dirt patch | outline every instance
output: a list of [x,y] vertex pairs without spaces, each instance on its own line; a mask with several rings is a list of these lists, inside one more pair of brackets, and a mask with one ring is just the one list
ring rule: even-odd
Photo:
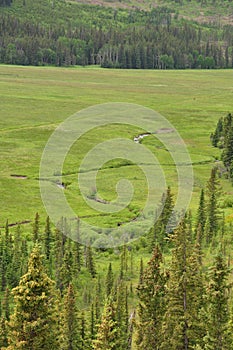
[[13,174],[9,175],[13,178],[18,179],[27,179],[27,176],[25,175]]
[[[25,220],[20,222],[10,223],[9,222],[8,227],[12,227],[16,226],[23,225],[31,223],[31,220]],[[0,226],[0,228],[5,228],[5,226]]]

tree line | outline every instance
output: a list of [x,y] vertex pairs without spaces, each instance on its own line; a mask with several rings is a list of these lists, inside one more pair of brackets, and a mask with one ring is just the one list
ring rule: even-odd
[[[36,213],[31,235],[24,235],[19,226],[14,233],[10,231],[8,221],[0,237],[0,294],[1,298],[0,319],[0,348],[9,350],[22,349],[40,350],[45,349],[58,349],[77,350],[90,349],[99,350],[114,349],[125,350],[135,348],[139,350],[213,349],[224,350],[233,349],[232,326],[233,321],[231,284],[229,279],[231,258],[228,246],[232,247],[232,224],[227,225],[220,207],[221,188],[219,178],[218,168],[213,168],[205,188],[201,191],[198,209],[194,217],[190,212],[182,219],[178,227],[170,233],[166,229],[174,204],[173,195],[169,187],[161,200],[163,207],[162,214],[150,232],[138,242],[125,245],[117,250],[94,250],[90,245],[85,247],[79,243],[79,225],[75,242],[68,237],[69,227],[63,218],[54,230],[48,217],[44,229],[41,228],[40,217]],[[118,261],[116,270],[110,261],[104,274],[99,271],[99,262],[104,256]],[[145,267],[143,257],[140,263],[134,261],[139,254],[147,251],[151,251],[151,258]]]
[[222,160],[225,167],[226,172],[228,176],[232,181],[233,177],[233,117],[231,113],[227,113],[229,114],[225,117],[221,117],[218,121],[215,131],[211,134],[211,141],[213,146],[216,147],[220,148],[222,151],[221,156],[221,160]]
[[112,9],[108,8],[68,3],[58,0],[51,2],[41,0],[34,4],[31,0],[15,0],[10,9],[4,8],[0,15],[0,63],[27,65],[55,65],[60,66],[83,65],[99,65],[110,68],[157,69],[206,68],[233,68],[233,37],[231,25],[226,25],[220,28],[216,25],[203,25],[179,18],[178,14],[166,6],[161,6],[150,11]]

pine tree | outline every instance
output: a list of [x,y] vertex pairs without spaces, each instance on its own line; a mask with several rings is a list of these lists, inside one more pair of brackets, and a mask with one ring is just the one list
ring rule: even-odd
[[172,259],[169,271],[169,277],[166,294],[166,310],[163,321],[162,334],[163,341],[160,350],[175,350],[179,349],[186,350],[193,349],[194,345],[198,344],[199,338],[199,333],[198,324],[199,320],[198,316],[201,308],[201,276],[199,270],[199,255],[193,255],[193,246],[190,242],[189,234],[186,223],[186,218],[184,218],[171,237],[174,245],[174,249],[172,249]]
[[209,243],[207,244],[212,243],[212,239],[215,238],[219,228],[219,199],[221,191],[220,190],[220,185],[219,180],[217,177],[217,169],[215,166],[211,171],[211,175],[207,183],[207,195],[208,197],[206,209],[206,213],[205,234],[206,242]]
[[57,306],[58,300],[57,293],[54,286],[54,283],[47,275],[42,264],[42,258],[38,245],[36,245],[31,253],[28,264],[28,272],[23,276],[21,278],[18,286],[12,290],[14,297],[14,313],[10,316],[8,337],[9,343],[8,350],[20,349],[24,350],[28,349],[35,350],[47,349],[48,350],[59,348],[58,337],[58,323],[59,319]]
[[229,333],[228,327],[228,323],[230,319],[229,308],[229,295],[228,290],[229,286],[228,284],[229,270],[220,251],[216,257],[215,257],[213,265],[209,270],[209,281],[207,286],[206,295],[206,323],[205,321],[206,329],[206,335],[204,338],[204,350],[230,350],[232,343],[232,334]]
[[138,281],[139,287],[142,285],[143,281],[144,269],[143,264],[143,260],[141,257],[140,262],[140,266],[139,279],[139,283]]
[[14,235],[13,250],[12,262],[10,268],[10,272],[9,283],[11,287],[15,287],[18,285],[21,274],[22,257],[23,253],[22,248],[22,240],[21,235],[20,226],[18,226]]
[[62,293],[65,287],[66,289],[71,282],[72,282],[73,276],[73,258],[71,249],[70,245],[71,243],[69,239],[69,244],[67,245],[63,260],[62,265],[60,271],[60,289]]
[[86,266],[92,277],[95,278],[97,273],[96,272],[94,260],[93,255],[92,249],[90,245],[86,247]]
[[138,312],[137,333],[137,349],[155,350],[160,349],[161,341],[161,335],[162,319],[165,309],[165,285],[167,278],[161,269],[162,255],[158,245],[154,249],[152,257],[148,264],[148,266],[145,270],[142,278],[138,287],[138,293],[139,301]]
[[63,335],[62,344],[63,342],[62,349],[65,350],[80,350],[82,349],[81,344],[80,326],[78,320],[78,312],[76,306],[76,299],[74,289],[72,284],[69,284],[66,293],[64,297],[64,302],[62,320],[62,331]]
[[233,125],[231,125],[229,130],[226,136],[225,141],[225,147],[222,154],[222,158],[223,162],[226,167],[229,173],[233,160]]
[[223,138],[223,118],[220,118],[218,121],[215,131],[212,135],[211,133],[211,141],[213,146],[215,147],[219,147],[219,141],[220,143],[222,136]]
[[53,240],[49,216],[48,216],[46,220],[46,223],[44,233],[44,250],[47,261],[48,260],[50,259],[51,247]]
[[38,241],[39,237],[39,216],[38,211],[35,216],[33,227],[33,239],[34,243]]
[[118,340],[119,340],[118,336],[119,332],[116,319],[116,312],[114,302],[110,299],[106,304],[104,308],[102,316],[100,326],[99,324],[96,340],[94,340],[93,345],[94,350],[117,350],[118,348]]
[[150,241],[151,239],[150,246],[152,252],[156,244],[159,244],[163,249],[165,242],[165,238],[167,238],[167,231],[169,231],[171,227],[168,227],[169,223],[171,224],[171,217],[174,206],[174,201],[172,192],[170,187],[168,187],[165,195],[164,193],[161,200],[161,213],[159,217],[155,222],[152,230],[150,234],[151,236]]
[[106,279],[105,286],[106,284],[106,296],[109,297],[112,291],[114,279],[112,268],[112,264],[110,263],[109,265],[107,274]]
[[205,196],[203,188],[201,191],[199,205],[197,213],[196,225],[195,227],[196,235],[198,230],[199,231],[199,235],[200,243],[203,241],[204,235],[205,226],[206,218],[206,211]]

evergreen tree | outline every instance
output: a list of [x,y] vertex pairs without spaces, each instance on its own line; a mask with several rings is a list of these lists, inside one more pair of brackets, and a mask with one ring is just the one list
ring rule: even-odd
[[155,350],[160,349],[161,341],[162,316],[163,316],[165,309],[165,285],[167,278],[161,269],[162,255],[158,245],[154,249],[152,257],[148,264],[148,266],[143,273],[143,277],[138,287],[139,306],[138,309],[137,336],[137,348],[140,349]]
[[28,349],[33,350],[37,350],[46,349],[50,350],[59,348],[58,337],[58,323],[59,319],[57,306],[58,300],[57,293],[54,286],[54,282],[46,275],[42,262],[42,258],[39,247],[36,245],[31,253],[28,264],[28,271],[25,275],[21,277],[19,284],[12,292],[14,296],[14,313],[10,316],[8,337],[9,343],[8,350],[20,349],[24,350]]
[[229,173],[233,160],[233,123],[232,123],[225,138],[225,147],[222,154],[222,158],[223,162],[226,167]]
[[33,227],[33,239],[34,243],[38,241],[39,237],[39,216],[38,211],[35,216]]
[[20,226],[18,226],[14,235],[13,250],[12,262],[10,268],[10,272],[9,283],[11,287],[15,287],[18,285],[20,277],[21,277],[21,266],[23,262],[22,255],[23,257],[22,246],[22,240],[21,235]]
[[151,232],[151,240],[150,247],[153,252],[153,250],[156,244],[159,244],[163,249],[165,241],[167,237],[167,233],[170,229],[171,228],[167,225],[172,223],[171,222],[172,218],[171,217],[174,206],[174,201],[172,192],[170,187],[168,187],[165,195],[164,193],[161,200],[161,209],[162,207],[161,213],[159,217],[154,224],[153,228]]
[[71,282],[72,282],[73,276],[73,259],[72,252],[70,246],[70,241],[69,239],[69,243],[67,246],[64,256],[62,264],[60,271],[60,289],[62,293],[65,287],[66,289]]
[[62,329],[63,337],[62,344],[63,342],[62,349],[65,350],[79,350],[83,349],[81,344],[80,327],[78,320],[78,312],[76,306],[76,299],[74,289],[72,284],[69,284],[66,293],[64,297],[64,302],[62,320]]
[[119,350],[123,350],[127,349],[129,333],[128,335],[128,323],[129,319],[128,304],[128,293],[127,286],[124,285],[123,280],[118,283],[116,294],[116,317],[118,332],[118,348]]
[[86,266],[92,277],[95,278],[97,273],[96,272],[94,260],[93,255],[92,249],[90,245],[86,247]]
[[44,233],[44,248],[46,259],[48,260],[50,259],[51,247],[53,240],[49,216],[48,216],[46,220],[46,223]]
[[211,133],[211,141],[213,146],[215,147],[219,147],[220,146],[221,148],[220,143],[221,139],[223,136],[223,118],[220,118],[218,121],[215,131],[212,135]]
[[112,291],[114,279],[112,268],[112,264],[110,263],[109,265],[107,274],[106,279],[106,296],[109,297]]
[[118,340],[119,342],[118,334],[119,332],[116,319],[116,312],[114,302],[110,299],[106,304],[104,308],[102,316],[100,325],[99,325],[97,334],[96,339],[93,343],[94,350],[117,350],[118,348]]
[[169,280],[167,285],[166,298],[166,310],[163,321],[162,334],[162,344],[160,348],[162,350],[173,350],[182,349],[186,350],[193,349],[193,346],[198,344],[200,336],[198,326],[199,319],[198,317],[201,306],[201,286],[202,284],[199,269],[199,257],[192,254],[193,247],[190,241],[189,234],[186,223],[186,218],[184,218],[171,237],[174,245],[174,249],[172,249],[172,259],[169,271]]
[[206,211],[205,196],[203,188],[201,191],[199,205],[197,213],[197,217],[195,229],[197,235],[197,231],[199,231],[199,235],[200,243],[203,241],[204,235],[205,226],[206,218]]
[[219,180],[217,176],[217,169],[215,166],[211,171],[211,175],[207,183],[207,195],[208,197],[206,209],[206,213],[207,219],[206,217],[205,232],[206,242],[208,243],[212,243],[212,239],[215,238],[219,228],[219,207],[220,188],[220,184]]
[[228,284],[229,270],[220,251],[216,257],[215,257],[213,265],[209,270],[209,281],[207,286],[206,295],[206,323],[205,321],[206,329],[206,335],[204,338],[204,350],[227,350],[231,349],[232,343],[232,334],[229,333],[228,324],[230,319],[229,308],[229,294],[228,290],[229,286]]

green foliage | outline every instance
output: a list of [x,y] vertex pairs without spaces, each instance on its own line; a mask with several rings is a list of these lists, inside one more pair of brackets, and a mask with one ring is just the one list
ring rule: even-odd
[[112,264],[110,263],[109,265],[107,274],[106,279],[106,296],[109,297],[111,293],[113,288],[114,278],[112,268]]
[[219,252],[217,256],[215,257],[213,265],[209,268],[209,279],[206,291],[205,309],[206,315],[206,320],[205,324],[206,328],[206,335],[204,338],[204,349],[209,350],[227,350],[231,348],[232,344],[232,333],[229,332],[228,324],[230,319],[229,306],[229,290],[228,277],[230,272],[227,266],[221,253]]
[[221,187],[220,182],[218,178],[218,170],[215,166],[211,171],[211,175],[207,183],[207,187],[206,190],[208,198],[207,197],[206,213],[205,232],[206,242],[208,243],[212,242],[213,243],[212,239],[216,237],[219,227],[219,220],[220,216],[219,209],[219,199],[221,192]]
[[148,264],[148,265],[141,277],[139,285],[137,289],[138,291],[139,304],[138,309],[137,336],[137,348],[142,350],[144,349],[153,350],[160,349],[162,338],[161,339],[162,320],[165,309],[165,285],[167,281],[167,277],[161,269],[162,257],[161,252],[157,245],[154,249],[152,257]]
[[166,309],[163,320],[162,333],[162,343],[160,349],[169,349],[174,350],[179,349],[183,349],[187,350],[192,348],[201,342],[201,327],[199,313],[202,305],[201,301],[202,295],[202,281],[199,263],[199,256],[191,252],[193,251],[193,247],[190,241],[190,234],[187,225],[187,220],[183,219],[179,226],[171,237],[174,247],[172,250],[172,258],[169,270],[169,279],[167,284],[166,299]]
[[118,340],[119,342],[118,334],[119,330],[117,326],[116,316],[116,312],[113,300],[109,300],[105,305],[100,325],[99,325],[96,339],[94,342],[94,349],[97,350],[117,350],[118,348]]
[[[232,32],[227,25],[220,29],[218,23],[213,22],[205,25],[195,20],[191,21],[178,16],[178,10],[173,8],[174,3],[170,2],[171,9],[165,2],[145,11],[121,9],[117,10],[101,6],[90,6],[74,2],[66,2],[59,0],[51,2],[40,0],[36,2],[28,0],[22,4],[20,0],[15,0],[10,9],[5,8],[0,17],[2,44],[0,52],[0,62],[9,64],[32,65],[55,65],[59,66],[82,65],[100,65],[106,68],[162,69],[199,68],[206,69],[232,67]],[[226,16],[229,11],[228,6],[223,6]],[[12,0],[1,0],[4,5]],[[185,18],[189,14],[188,5],[186,2],[187,9]]]
[[162,197],[159,211],[161,211],[161,213],[159,217],[155,222],[150,234],[151,238],[151,250],[152,248],[152,251],[156,244],[158,244],[163,248],[165,244],[166,238],[167,240],[167,235],[170,230],[172,226],[172,213],[174,206],[174,201],[170,186],[169,185],[166,192]]
[[58,323],[59,318],[58,307],[58,298],[53,281],[45,274],[39,247],[35,246],[30,256],[28,264],[28,272],[23,276],[21,278],[18,286],[12,290],[15,302],[14,311],[10,318],[9,325],[9,332],[8,337],[9,345],[7,349],[11,350],[18,349],[32,349],[36,350],[47,349],[57,349],[59,344],[58,339],[59,330]]
[[86,248],[86,266],[92,277],[95,278],[97,273],[96,271],[95,264],[94,260],[93,253],[92,249],[90,245],[89,244]]
[[83,349],[81,342],[81,327],[78,318],[78,312],[76,306],[76,299],[73,285],[69,284],[68,288],[66,289],[66,293],[64,297],[63,313],[62,318],[62,349],[67,350],[79,350]]

